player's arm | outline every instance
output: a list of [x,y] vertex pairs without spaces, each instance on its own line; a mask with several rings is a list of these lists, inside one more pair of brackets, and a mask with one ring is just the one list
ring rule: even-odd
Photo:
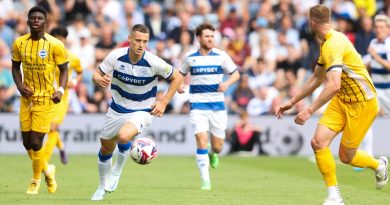
[[33,95],[33,91],[28,87],[23,84],[22,75],[20,67],[21,65],[21,61],[16,61],[12,60],[12,72],[13,78],[17,88],[23,97],[28,99],[29,98]]
[[328,70],[327,74],[326,72],[326,82],[324,88],[321,92],[317,99],[308,107],[306,109],[299,113],[295,119],[295,123],[300,124],[298,125],[303,125],[307,119],[309,119],[311,115],[321,107],[324,105],[333,98],[340,89],[341,87],[341,78],[342,68],[340,67],[335,67],[331,70]]
[[[370,46],[368,49],[368,52],[372,57],[374,59],[383,66],[386,70],[390,71],[390,61],[387,61],[389,60],[383,58],[376,52],[374,48]],[[387,55],[389,55],[388,53]]]
[[234,83],[238,81],[240,77],[240,73],[236,70],[232,73],[231,73],[228,79],[229,80],[223,81],[225,82],[220,83],[217,91],[220,92],[225,92],[228,88],[230,86]]
[[[179,85],[179,87],[177,91],[179,94],[185,93],[185,87],[184,82],[182,79],[182,83]],[[179,73],[183,79],[185,78],[188,74],[189,73],[185,74],[180,71],[179,72]]]
[[157,117],[161,117],[165,111],[166,106],[167,106],[178,89],[181,84],[183,80],[183,76],[175,69],[174,69],[172,74],[170,78],[169,77],[170,82],[170,86],[169,86],[168,90],[160,102],[157,102],[152,105],[152,109],[151,114],[157,116]]
[[61,100],[62,96],[64,93],[64,88],[66,88],[68,80],[68,62],[58,65],[58,67],[60,71],[59,80],[60,88],[55,91],[52,96],[52,101],[55,103],[59,103]]
[[102,86],[100,87],[106,88],[111,82],[111,77],[108,73],[106,74],[99,68],[97,69],[96,69],[93,75],[93,77],[92,79],[95,85]]
[[279,108],[278,109],[275,114],[279,119],[282,117],[283,112],[284,112],[290,109],[298,102],[310,94],[317,88],[319,87],[324,80],[326,75],[326,71],[323,66],[319,65],[316,65],[315,69],[312,75],[304,85],[298,94],[290,99],[287,103],[283,105]]

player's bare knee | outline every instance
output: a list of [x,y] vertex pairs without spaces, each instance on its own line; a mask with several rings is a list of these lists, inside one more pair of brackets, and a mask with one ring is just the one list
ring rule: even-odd
[[316,137],[312,138],[311,143],[312,149],[315,151],[319,150],[323,148],[323,143],[316,138],[314,138]]
[[352,162],[353,156],[348,155],[348,154],[343,152],[339,152],[339,155],[340,161],[346,164],[350,164]]
[[41,150],[42,146],[42,143],[35,141],[34,140],[31,144],[31,149],[32,147],[33,151],[37,151]]
[[102,145],[100,149],[100,152],[104,155],[108,155],[113,153],[114,149],[113,149],[109,146]]

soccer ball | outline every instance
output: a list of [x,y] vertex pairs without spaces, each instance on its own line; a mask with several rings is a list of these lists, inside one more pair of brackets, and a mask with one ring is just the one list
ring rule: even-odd
[[135,162],[142,165],[148,164],[157,157],[157,151],[155,143],[152,139],[148,138],[138,138],[134,140],[130,149],[130,156],[133,160]]

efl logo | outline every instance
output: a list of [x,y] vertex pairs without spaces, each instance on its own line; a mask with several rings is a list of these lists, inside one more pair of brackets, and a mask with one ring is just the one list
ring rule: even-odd
[[40,52],[39,50],[39,55],[41,58],[45,58],[47,56],[47,52],[45,50],[41,50]]

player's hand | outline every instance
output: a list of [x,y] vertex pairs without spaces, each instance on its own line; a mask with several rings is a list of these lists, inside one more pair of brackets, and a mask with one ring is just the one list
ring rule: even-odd
[[32,90],[28,87],[24,85],[23,84],[21,88],[18,88],[19,91],[22,96],[27,99],[29,98],[34,94]]
[[105,75],[101,77],[99,81],[99,85],[104,88],[106,88],[111,82],[111,76],[109,74],[105,74]]
[[281,119],[283,115],[284,112],[292,108],[293,107],[293,103],[292,105],[291,101],[288,101],[288,102],[284,104],[278,108],[277,109],[275,113],[275,116],[279,119]]
[[228,88],[228,86],[224,83],[220,83],[217,90],[219,92],[225,92]]
[[60,102],[62,97],[62,93],[59,91],[55,91],[52,96],[51,99],[55,104],[59,103]]
[[160,101],[156,101],[156,103],[155,101],[151,107],[152,109],[151,114],[157,117],[161,117],[165,111],[167,104],[164,103]]
[[177,91],[179,94],[185,93],[185,87],[186,86],[183,85],[179,86],[179,87]]
[[299,113],[298,114],[295,119],[295,123],[301,125],[303,125],[304,124],[306,120],[310,118],[312,114],[311,113],[308,109],[304,109],[306,110],[302,111]]

